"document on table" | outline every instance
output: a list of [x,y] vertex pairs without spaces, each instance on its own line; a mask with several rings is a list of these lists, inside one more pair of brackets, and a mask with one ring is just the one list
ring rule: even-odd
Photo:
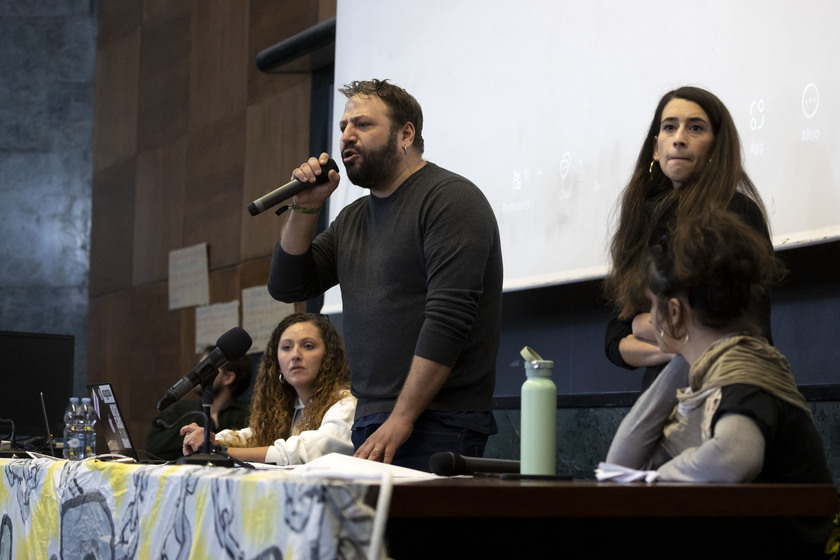
[[402,480],[421,480],[437,478],[439,477],[431,473],[368,460],[335,453],[331,453],[314,460],[306,464],[297,466],[293,472],[303,476],[323,476],[332,478],[355,479],[378,479],[387,474],[395,482]]
[[614,464],[601,462],[595,470],[596,477],[598,481],[632,482],[653,482],[657,480],[659,475],[656,471],[645,471],[633,469]]

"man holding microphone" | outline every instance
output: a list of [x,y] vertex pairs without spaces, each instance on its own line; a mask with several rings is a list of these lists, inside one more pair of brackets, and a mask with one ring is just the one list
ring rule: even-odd
[[[351,370],[352,391],[358,401],[352,437],[357,457],[428,471],[430,456],[445,450],[466,456],[482,456],[488,436],[498,431],[491,411],[501,319],[502,259],[498,227],[492,209],[481,191],[472,182],[423,159],[422,111],[416,100],[403,89],[386,81],[372,80],[350,84],[338,90],[348,98],[341,121],[341,156],[349,181],[371,193],[347,205],[325,231],[315,237],[319,212],[342,178],[335,170],[325,171],[329,154],[312,157],[293,172],[294,179],[314,185],[295,196],[272,260],[267,289],[275,299],[288,302],[310,299],[340,283],[344,318],[344,337]],[[316,184],[320,174],[328,173],[328,182]]]

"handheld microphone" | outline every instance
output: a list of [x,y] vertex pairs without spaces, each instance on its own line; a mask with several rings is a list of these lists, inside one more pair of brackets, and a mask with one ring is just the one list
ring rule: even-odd
[[450,452],[440,452],[433,454],[430,458],[430,469],[434,474],[446,476],[465,475],[471,475],[477,473],[520,473],[520,461],[512,460],[472,457],[466,457]]
[[249,204],[248,209],[249,213],[254,216],[269,208],[278,204],[315,185],[323,184],[327,182],[330,169],[339,172],[336,162],[331,158],[326,164],[322,166],[322,172],[317,178],[315,183],[305,183],[293,178],[290,182],[263,196]]
[[246,331],[239,327],[235,327],[219,337],[216,343],[216,348],[186,375],[168,390],[166,394],[156,406],[160,412],[187,394],[197,385],[211,382],[218,372],[218,368],[229,361],[238,359],[244,355],[251,346],[252,340]]

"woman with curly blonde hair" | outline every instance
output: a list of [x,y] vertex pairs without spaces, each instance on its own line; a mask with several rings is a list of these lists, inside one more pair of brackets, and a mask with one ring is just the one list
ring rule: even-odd
[[[228,455],[240,460],[275,463],[279,465],[302,464],[329,453],[353,454],[350,434],[356,403],[349,390],[349,371],[342,339],[326,316],[308,313],[295,313],[284,318],[273,331],[260,364],[252,401],[249,427],[239,430],[225,430],[211,437],[212,442],[226,446]],[[194,452],[203,444],[203,429],[195,424],[182,427],[185,456]]]

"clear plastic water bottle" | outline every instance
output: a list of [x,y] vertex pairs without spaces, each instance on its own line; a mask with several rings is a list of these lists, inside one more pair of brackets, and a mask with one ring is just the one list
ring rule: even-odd
[[552,379],[553,361],[544,360],[529,347],[524,347],[521,354],[525,360],[525,372],[527,377],[521,389],[521,443],[520,472],[524,475],[556,475],[556,445],[557,395],[556,386]]
[[96,437],[95,424],[97,419],[94,407],[89,397],[83,397],[81,400],[82,415],[84,432],[84,458],[91,457],[96,455]]
[[63,448],[63,455],[66,460],[79,460],[83,458],[84,448],[84,433],[81,424],[80,412],[81,405],[78,397],[70,397],[68,406],[65,411],[64,418],[65,425],[64,429]]

